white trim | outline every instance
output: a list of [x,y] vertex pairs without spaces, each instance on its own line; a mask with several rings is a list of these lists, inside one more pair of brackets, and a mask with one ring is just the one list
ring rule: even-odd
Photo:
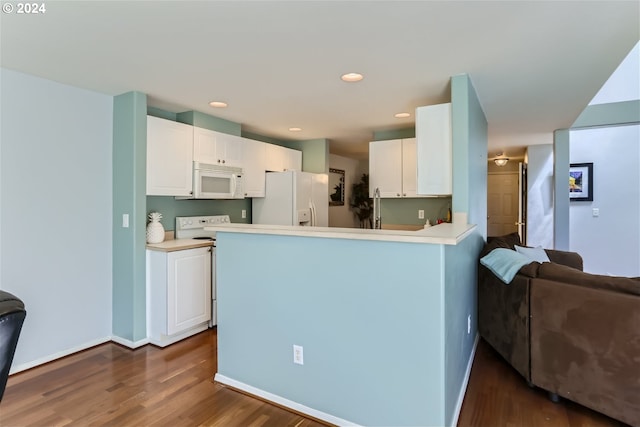
[[204,323],[191,328],[185,331],[168,336],[161,333],[159,336],[151,336],[147,339],[147,343],[150,343],[159,347],[165,347],[208,329],[208,321]]
[[279,396],[254,387],[227,377],[216,372],[214,381],[224,384],[260,398],[284,407],[289,408],[299,413],[308,415],[319,420],[325,421],[331,424],[339,426],[349,426],[358,427],[359,425],[354,423],[317,410]]
[[85,343],[56,353],[39,358],[29,362],[14,366],[10,371],[10,375],[27,370],[63,357],[76,353],[101,344],[111,341],[112,337],[109,336],[90,341]]
[[452,421],[451,426],[457,426],[462,406],[467,389],[471,371],[477,347],[479,340],[479,334],[476,334],[473,347],[470,356],[462,386],[461,387],[460,392],[454,413],[454,417]]
[[149,338],[145,338],[134,342],[124,338],[117,336],[112,336],[111,341],[129,348],[131,349],[135,349],[150,343]]

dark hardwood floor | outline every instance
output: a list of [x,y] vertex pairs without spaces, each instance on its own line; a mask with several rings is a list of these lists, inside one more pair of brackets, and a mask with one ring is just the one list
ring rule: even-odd
[[[0,409],[0,426],[47,426],[78,425],[136,426],[264,426],[317,427],[323,424],[212,382],[213,374],[217,370],[216,347],[216,330],[212,329],[163,349],[149,345],[133,351],[110,342],[10,377]],[[570,402],[552,403],[541,390],[532,389],[482,340],[477,351],[458,426],[618,426],[622,424]]]

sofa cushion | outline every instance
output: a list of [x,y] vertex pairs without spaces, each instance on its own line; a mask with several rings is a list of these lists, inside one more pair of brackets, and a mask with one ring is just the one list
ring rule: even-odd
[[532,261],[528,257],[510,249],[502,248],[496,248],[488,254],[480,259],[480,263],[485,266],[506,284],[509,284],[513,279],[513,278],[523,266],[530,264]]
[[520,274],[525,276],[529,278],[534,278],[538,277],[538,273],[539,267],[542,265],[538,262],[531,262],[531,263],[524,266],[519,270],[518,274]]
[[547,262],[551,262],[545,251],[541,246],[533,247],[526,247],[515,245],[515,249],[517,252],[526,256],[532,260],[540,263]]
[[576,269],[559,264],[553,263],[544,263],[539,267],[538,274],[538,278],[584,286],[592,288],[602,289],[636,295],[640,295],[640,277],[632,278],[599,275],[586,273]]
[[493,237],[489,237],[483,249],[480,254],[480,259],[488,254],[493,250],[497,248],[505,248],[515,250],[515,245],[521,245],[520,238],[517,232],[515,232],[510,234],[502,236]]

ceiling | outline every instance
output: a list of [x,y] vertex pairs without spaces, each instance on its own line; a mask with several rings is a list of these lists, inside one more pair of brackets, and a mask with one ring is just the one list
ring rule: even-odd
[[[133,90],[148,94],[148,105],[174,112],[196,110],[242,124],[244,129],[273,138],[293,140],[330,139],[332,153],[365,159],[373,132],[413,127],[415,107],[450,101],[450,75],[469,73],[489,123],[489,157],[501,151],[516,157],[526,145],[552,143],[552,131],[569,127],[640,38],[640,1],[378,1],[116,1],[48,1],[43,15],[0,14],[1,66],[112,96]],[[359,83],[344,83],[339,77],[346,72],[361,72],[365,78]],[[229,103],[227,109],[213,109],[207,104],[214,99]],[[396,119],[397,112],[410,112],[410,118]],[[301,132],[291,133],[289,127],[301,127]]]

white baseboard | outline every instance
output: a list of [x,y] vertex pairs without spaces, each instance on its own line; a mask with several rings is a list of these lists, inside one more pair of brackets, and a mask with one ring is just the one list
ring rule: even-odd
[[122,345],[131,349],[135,349],[150,343],[149,338],[145,338],[134,342],[127,339],[122,338],[118,336],[111,336],[110,339],[114,342],[118,344]]
[[299,413],[308,415],[319,420],[325,421],[331,424],[339,426],[348,426],[359,427],[354,423],[314,409],[290,400],[232,379],[218,373],[216,373],[214,379],[215,381],[258,397],[284,407],[289,408]]
[[150,343],[159,347],[165,347],[208,329],[208,323],[204,323],[183,332],[168,336],[162,334],[154,336],[152,335],[147,339],[147,343]]
[[476,334],[473,346],[468,363],[463,382],[456,405],[454,413],[454,417],[452,421],[451,426],[457,426],[462,406],[466,392],[474,359],[475,358],[475,354],[479,340],[479,334]]
[[112,337],[108,336],[107,337],[96,339],[68,349],[22,364],[13,366],[10,371],[10,375],[27,370],[32,368],[52,361],[95,346],[111,341]]

